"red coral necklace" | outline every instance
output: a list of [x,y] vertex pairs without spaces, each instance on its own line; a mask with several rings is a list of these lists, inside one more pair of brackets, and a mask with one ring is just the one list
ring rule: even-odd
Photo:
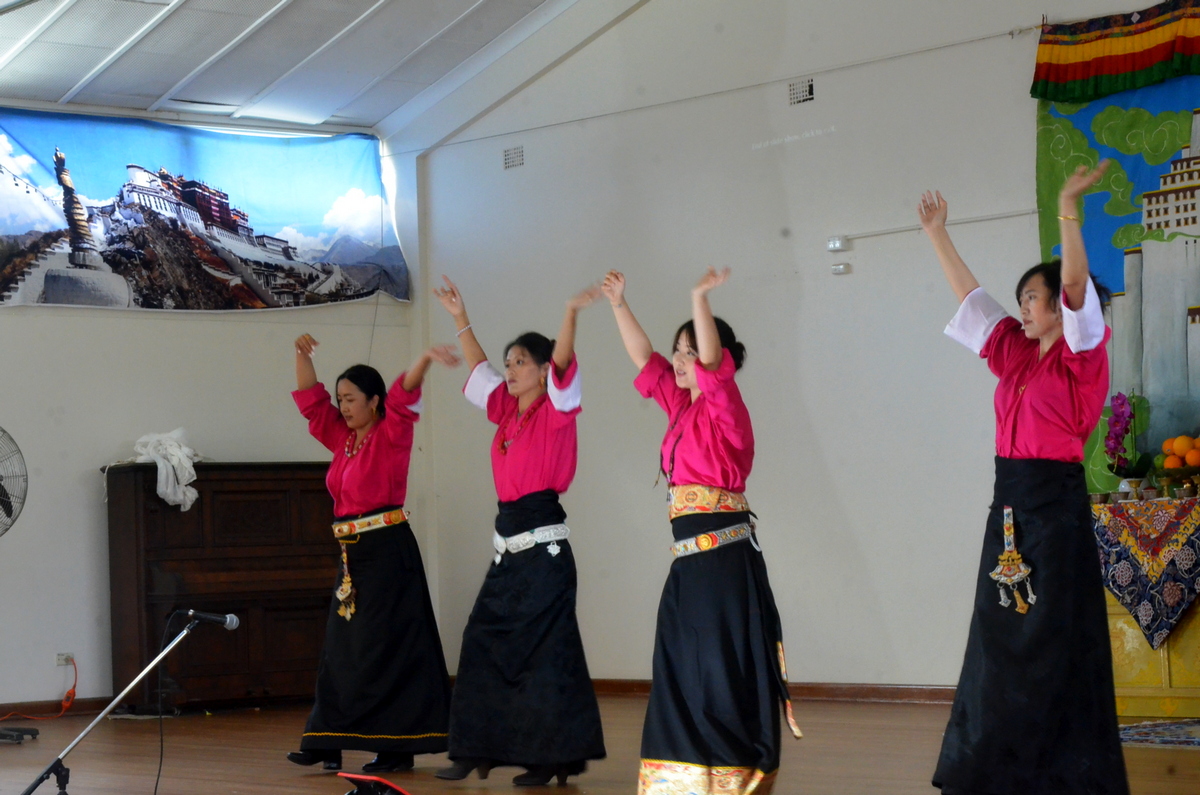
[[[502,454],[506,454],[509,447],[521,433],[531,420],[533,416],[544,401],[535,401],[525,412],[523,416],[519,412],[515,420],[516,428],[510,437],[506,432],[503,436],[500,444],[499,449]],[[505,430],[513,425],[514,421],[510,420]]]

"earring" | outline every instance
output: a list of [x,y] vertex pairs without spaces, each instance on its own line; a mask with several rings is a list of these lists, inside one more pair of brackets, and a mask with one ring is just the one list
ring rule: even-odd
[[544,389],[544,387],[545,389],[547,384],[545,376],[540,377],[540,387]]

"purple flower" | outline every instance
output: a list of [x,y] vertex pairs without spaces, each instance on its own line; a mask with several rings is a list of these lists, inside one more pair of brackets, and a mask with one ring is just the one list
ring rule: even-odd
[[1132,403],[1124,393],[1117,393],[1111,397],[1110,403],[1112,411],[1109,420],[1109,429],[1105,439],[1105,448],[1106,456],[1112,461],[1115,472],[1124,469],[1130,463],[1125,454],[1127,449],[1127,437],[1132,429],[1132,422],[1134,415]]

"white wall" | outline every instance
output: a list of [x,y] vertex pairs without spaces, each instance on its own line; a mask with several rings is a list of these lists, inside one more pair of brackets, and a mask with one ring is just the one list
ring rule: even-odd
[[[1038,34],[1005,35],[845,69],[843,64],[974,39],[1051,19],[1088,17],[1125,8],[1114,2],[857,2],[829,3],[653,0],[426,157],[422,197],[422,271],[427,281],[450,273],[461,285],[478,335],[496,360],[505,341],[528,327],[554,334],[566,296],[614,267],[626,271],[631,305],[661,350],[688,311],[687,291],[708,264],[733,266],[733,281],[712,296],[716,312],[731,321],[749,348],[749,363],[738,378],[754,418],[759,450],[749,488],[783,620],[794,681],[953,684],[961,662],[991,481],[993,380],[983,364],[940,334],[957,305],[921,232],[858,239],[849,254],[827,254],[826,237],[914,225],[918,192],[939,186],[957,218],[1034,209],[1034,102],[1028,95]],[[664,417],[629,386],[634,374],[604,304],[582,317],[578,346],[585,380],[578,476],[566,499],[580,573],[580,617],[594,677],[649,677],[655,606],[670,559],[664,489],[652,490]],[[487,564],[494,499],[485,455],[492,428],[443,380],[434,393],[440,412],[433,424],[442,628],[453,667],[457,640]],[[1038,258],[1036,223],[1028,216],[953,228],[955,240],[983,283],[1012,309],[1015,278]],[[816,73],[816,102],[788,107],[784,79]],[[502,150],[523,144],[526,166],[503,171]],[[451,321],[434,309],[430,334],[450,339]],[[832,262],[852,262],[850,276],[831,276]]]
[[[306,433],[291,403],[293,337],[310,330],[323,342],[318,369],[324,376],[365,356],[390,377],[427,341],[451,339],[451,323],[425,300],[430,279],[446,271],[459,279],[489,352],[528,327],[554,333],[565,297],[612,266],[628,272],[632,305],[662,349],[687,311],[687,290],[704,266],[730,264],[735,280],[712,299],[749,345],[750,361],[739,378],[755,420],[760,446],[750,490],[785,626],[793,681],[950,684],[957,677],[990,482],[992,382],[984,367],[939,334],[954,306],[924,238],[913,232],[856,241],[852,252],[834,257],[824,251],[825,237],[911,225],[917,192],[942,187],[957,218],[1033,208],[1034,103],[1028,96],[1036,32],[845,69],[822,70],[1037,24],[1129,10],[1120,0],[944,0],[811,2],[707,0],[650,0],[433,153],[402,152],[388,158],[396,173],[398,220],[418,299],[412,306],[362,304],[290,312],[201,316],[36,307],[0,310],[0,424],[19,440],[30,468],[30,498],[18,525],[0,540],[0,701],[58,700],[71,681],[53,654],[73,650],[81,666],[80,698],[110,694],[106,515],[97,468],[129,455],[139,435],[185,425],[196,448],[218,461],[311,460],[329,457]],[[629,386],[633,374],[604,305],[582,318],[579,347],[586,385],[578,477],[566,500],[580,572],[580,614],[592,670],[597,677],[648,677],[654,613],[669,559],[663,490],[651,490],[664,419]],[[486,452],[492,429],[460,396],[461,374],[434,373],[414,456],[409,501],[438,607],[449,663],[456,663],[460,632],[487,565],[494,500]],[[1006,303],[1016,273],[1038,256],[1032,218],[956,227],[954,237],[981,279]],[[465,93],[526,81],[513,71],[525,50],[518,48],[428,114],[432,119]],[[557,26],[620,14],[628,0],[580,0]],[[784,80],[817,72],[817,102],[788,108]],[[526,167],[502,172],[501,150],[518,142],[526,147]],[[521,47],[547,51],[553,25]],[[490,107],[500,97],[473,97],[455,107]],[[830,263],[851,261],[852,275],[832,277]]]
[[[55,667],[55,652],[74,652],[80,671],[78,698],[111,695],[107,522],[100,465],[133,456],[133,444],[142,434],[186,427],[192,446],[215,461],[329,460],[329,453],[311,438],[289,395],[295,384],[292,340],[302,332],[311,332],[322,344],[317,356],[318,374],[328,380],[354,361],[369,361],[390,379],[409,361],[409,306],[383,298],[347,305],[296,310],[213,314],[136,312],[55,307],[21,307],[0,309],[0,423],[22,447],[29,473],[29,499],[15,526],[0,539],[0,703],[60,699],[71,682],[71,668]],[[414,507],[420,512],[424,502],[414,493]]]

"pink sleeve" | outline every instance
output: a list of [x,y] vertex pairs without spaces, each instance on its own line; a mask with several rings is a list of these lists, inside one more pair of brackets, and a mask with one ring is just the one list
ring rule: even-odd
[[486,399],[486,410],[488,420],[495,424],[501,423],[510,409],[510,404],[517,403],[517,398],[512,396],[502,382],[489,393]]
[[980,352],[980,357],[986,359],[990,370],[997,376],[1003,375],[1007,366],[1010,352],[1024,337],[1020,322],[1010,316],[1000,321],[994,328]]
[[1091,349],[1075,352],[1069,344],[1065,346],[1062,361],[1079,383],[1084,384],[1090,384],[1098,380],[1108,381],[1108,361],[1107,344],[1111,338],[1111,329],[1104,327],[1103,335],[1100,343]]
[[645,398],[652,398],[670,415],[672,411],[675,394],[679,389],[675,382],[675,377],[673,368],[666,358],[654,351],[650,358],[634,380],[635,389]]
[[302,415],[309,421],[309,433],[331,451],[336,452],[344,446],[347,433],[347,427],[340,413],[332,404],[330,395],[320,382],[308,389],[292,391],[292,396]]
[[742,446],[743,436],[747,437],[752,445],[752,433],[750,429],[749,415],[734,379],[736,367],[729,349],[723,349],[721,362],[716,370],[708,370],[697,362],[696,371],[697,384],[707,403],[710,417],[718,424],[722,426],[726,435],[737,446]]

